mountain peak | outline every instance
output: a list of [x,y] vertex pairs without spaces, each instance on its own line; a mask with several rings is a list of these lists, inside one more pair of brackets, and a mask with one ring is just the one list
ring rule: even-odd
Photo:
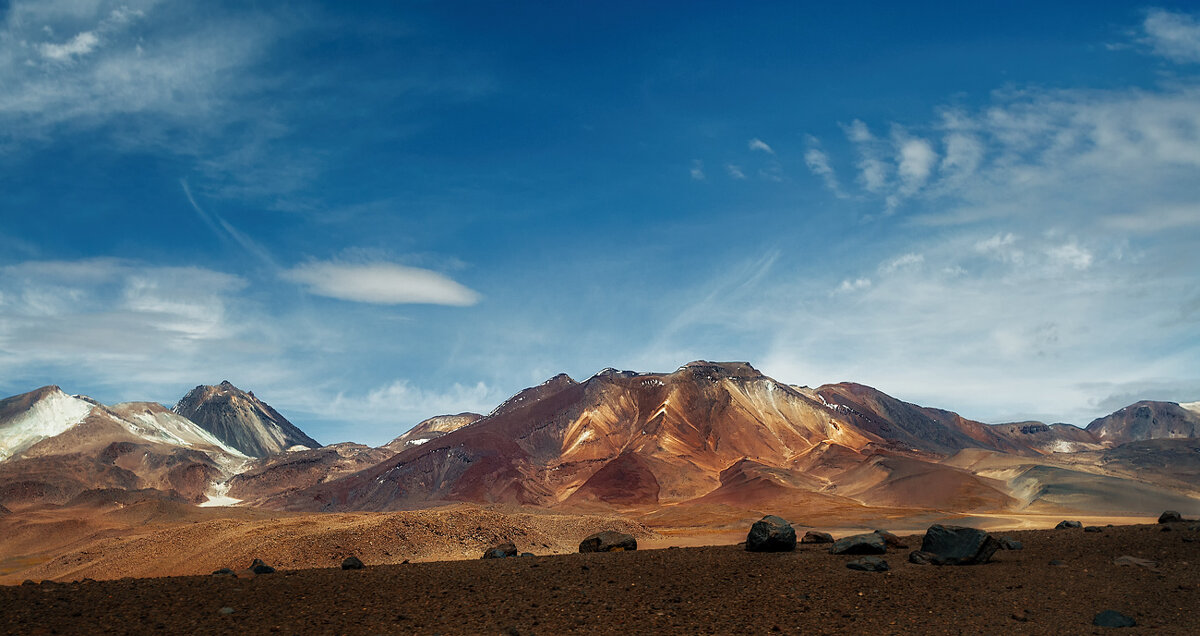
[[226,444],[249,456],[260,457],[281,453],[295,446],[315,448],[322,446],[252,393],[241,390],[226,380],[215,386],[198,385],[178,402],[172,411],[191,420]]
[[696,360],[679,367],[676,373],[688,371],[694,374],[701,374],[738,379],[753,379],[764,377],[762,373],[755,368],[748,362],[731,361],[727,362],[715,362],[703,360]]

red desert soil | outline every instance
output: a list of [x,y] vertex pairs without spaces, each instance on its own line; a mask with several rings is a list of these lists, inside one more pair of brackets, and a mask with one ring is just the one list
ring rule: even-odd
[[[999,532],[1024,543],[1025,550],[997,552],[993,563],[977,566],[920,566],[907,563],[907,550],[891,551],[885,557],[892,569],[885,573],[852,572],[844,564],[856,557],[830,555],[823,547],[803,545],[793,553],[748,553],[736,546],[723,546],[371,566],[361,571],[314,569],[232,577],[197,576],[0,587],[0,634],[110,633],[477,634],[656,633],[1084,634],[1108,632],[1091,624],[1095,614],[1110,608],[1134,618],[1139,625],[1129,633],[1196,634],[1200,623],[1200,533],[1184,522],[1165,532],[1157,525],[1115,527],[1091,534],[1078,529]],[[1116,565],[1113,558],[1128,555],[1156,561],[1157,568]],[[919,536],[909,536],[909,547],[919,547]]]

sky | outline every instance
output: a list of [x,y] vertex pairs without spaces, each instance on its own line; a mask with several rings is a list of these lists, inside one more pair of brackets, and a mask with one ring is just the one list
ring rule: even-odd
[[579,381],[606,367],[666,373],[691,360],[745,360],[779,381],[810,386],[849,380],[985,422],[1036,420],[1082,424],[1140,399],[1200,401],[1200,10],[1192,3],[1061,2],[947,3],[160,2],[153,0],[0,0],[0,395],[14,395],[49,383],[108,403],[145,399],[172,404],[192,387],[228,380],[264,399],[321,442],[384,443],[430,415],[490,410],[514,393],[564,371]]

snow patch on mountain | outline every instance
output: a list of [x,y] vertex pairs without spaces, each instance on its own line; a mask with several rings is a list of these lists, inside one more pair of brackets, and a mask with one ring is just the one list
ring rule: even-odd
[[0,461],[3,461],[43,440],[60,435],[82,421],[96,407],[93,403],[79,397],[68,395],[58,389],[54,389],[44,397],[38,400],[27,410],[8,421],[0,423]]

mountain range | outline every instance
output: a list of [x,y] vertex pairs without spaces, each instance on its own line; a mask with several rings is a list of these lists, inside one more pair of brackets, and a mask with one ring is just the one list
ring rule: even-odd
[[152,403],[103,404],[48,386],[0,401],[0,504],[10,511],[40,505],[70,505],[83,497],[173,496],[200,505],[229,504],[290,511],[377,511],[421,508],[453,501],[581,511],[614,510],[667,524],[741,518],[764,509],[800,516],[871,513],[881,515],[1036,513],[1155,514],[1165,508],[1200,510],[1200,403],[1138,402],[1092,422],[1086,427],[1035,422],[985,424],[945,410],[909,404],[863,384],[843,383],[811,388],[781,383],[747,364],[696,361],[667,374],[606,369],[581,382],[562,374],[516,394],[487,415],[467,413],[432,417],[379,448],[346,442],[323,447],[267,404],[227,382],[194,388],[171,409]]

